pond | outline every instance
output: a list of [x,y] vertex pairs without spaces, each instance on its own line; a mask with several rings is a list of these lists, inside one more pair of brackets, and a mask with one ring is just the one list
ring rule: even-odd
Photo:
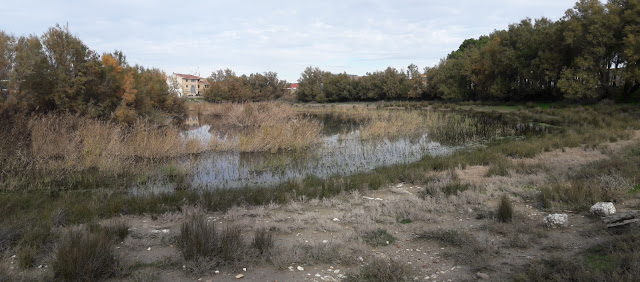
[[[428,155],[441,155],[450,153],[458,147],[442,145],[430,139],[427,133],[420,133],[407,137],[361,140],[359,125],[352,121],[339,119],[329,115],[315,116],[324,123],[321,142],[312,148],[301,152],[255,153],[227,152],[208,152],[192,157],[186,157],[178,161],[178,165],[188,169],[188,182],[193,189],[237,188],[259,186],[273,186],[289,180],[313,176],[325,178],[335,175],[349,175],[357,173],[368,172],[380,167],[411,163],[419,160]],[[218,138],[217,133],[209,124],[199,124],[197,116],[188,117],[189,126],[184,132],[185,138],[197,139],[206,144],[211,138]],[[138,192],[171,192],[175,187],[159,179],[142,187],[134,188]]]

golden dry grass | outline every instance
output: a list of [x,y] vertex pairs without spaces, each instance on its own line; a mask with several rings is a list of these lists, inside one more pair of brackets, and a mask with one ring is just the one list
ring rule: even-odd
[[[274,102],[260,102],[258,103],[237,103],[209,104],[201,103],[193,107],[202,115],[208,115],[214,124],[215,137],[211,139],[208,145],[208,149],[218,151],[263,152],[276,152],[282,150],[298,150],[307,148],[319,142],[322,129],[322,125],[319,121],[303,116],[292,105]],[[226,132],[224,136],[218,136],[216,132]]]

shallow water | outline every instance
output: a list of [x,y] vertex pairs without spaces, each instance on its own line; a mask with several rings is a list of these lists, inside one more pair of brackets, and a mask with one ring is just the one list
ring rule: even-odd
[[[350,121],[340,122],[325,116],[320,118],[325,125],[321,143],[304,152],[256,153],[222,152],[208,152],[195,157],[184,158],[178,162],[179,166],[189,169],[189,183],[193,189],[205,189],[234,188],[258,186],[273,186],[289,180],[313,176],[325,178],[335,175],[348,175],[371,171],[377,168],[398,164],[405,164],[417,161],[428,155],[441,155],[451,153],[456,147],[442,145],[431,140],[426,133],[419,133],[413,137],[373,140],[361,140],[358,125]],[[198,125],[196,117],[189,117],[190,125],[184,133],[185,138],[199,139],[205,145],[212,138],[222,138],[216,132],[212,132],[210,125]],[[171,192],[175,185],[168,184],[159,177],[157,181],[153,181],[142,187],[134,187],[135,192]]]

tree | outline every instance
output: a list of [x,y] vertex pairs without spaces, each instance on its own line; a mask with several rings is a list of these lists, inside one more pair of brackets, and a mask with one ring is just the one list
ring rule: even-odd
[[321,70],[317,67],[314,68],[309,66],[301,74],[301,78],[298,80],[299,84],[296,94],[299,101],[306,102],[314,101],[319,102],[326,102],[326,97],[323,88],[323,81],[326,76],[331,74]]

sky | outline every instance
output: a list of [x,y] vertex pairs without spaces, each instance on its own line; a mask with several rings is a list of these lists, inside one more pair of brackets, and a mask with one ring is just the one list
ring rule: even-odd
[[158,68],[168,73],[186,73],[207,77],[215,70],[229,68],[240,74],[275,71],[280,78],[294,83],[306,67],[311,66],[327,71],[360,75],[390,67],[402,69],[413,63],[420,67],[433,66],[467,39],[489,34],[495,30],[507,29],[509,24],[517,23],[526,18],[537,19],[542,17],[557,20],[575,4],[575,0],[482,0],[434,1],[430,0],[362,1],[354,0],[292,1],[204,1],[100,0],[38,1],[24,0],[20,1],[4,1],[0,10],[0,30],[17,36],[34,34],[41,35],[49,28],[58,24],[65,25],[90,48],[101,54],[118,50],[123,51],[129,63]]

